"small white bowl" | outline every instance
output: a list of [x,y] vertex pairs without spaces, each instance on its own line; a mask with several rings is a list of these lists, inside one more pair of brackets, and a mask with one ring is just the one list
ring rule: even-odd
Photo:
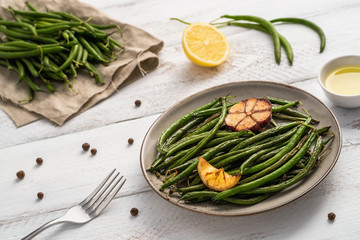
[[348,56],[344,56],[333,59],[325,64],[321,69],[318,78],[319,83],[323,90],[326,96],[337,105],[341,107],[348,108],[355,108],[360,107],[360,94],[358,95],[343,95],[335,93],[331,91],[325,87],[324,82],[329,73],[333,70],[340,67],[353,65],[354,66],[360,66],[360,56],[356,55],[346,55]]

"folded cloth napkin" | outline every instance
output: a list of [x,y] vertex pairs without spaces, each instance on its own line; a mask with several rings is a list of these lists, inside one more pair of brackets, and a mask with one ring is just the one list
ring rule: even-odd
[[[0,108],[5,111],[18,127],[37,120],[41,118],[45,118],[58,125],[62,125],[67,119],[87,110],[98,102],[110,96],[124,81],[141,77],[144,73],[155,69],[159,65],[158,52],[163,48],[163,42],[150,34],[138,28],[128,24],[122,23],[108,17],[100,11],[88,5],[76,0],[36,0],[31,4],[43,11],[45,6],[50,10],[68,12],[82,19],[87,19],[92,16],[91,22],[104,25],[115,24],[119,25],[123,33],[123,37],[118,33],[113,34],[112,37],[124,45],[125,51],[117,59],[106,66],[100,64],[96,66],[102,77],[105,83],[104,85],[95,84],[95,80],[91,78],[86,71],[79,71],[78,77],[74,82],[73,88],[78,92],[75,93],[63,84],[55,85],[56,89],[56,93],[37,92],[34,100],[29,103],[19,103],[19,100],[23,100],[28,98],[28,90],[24,83],[17,84],[18,78],[17,73],[0,66]],[[0,16],[6,19],[12,18],[7,9],[10,6],[15,9],[24,9],[25,1],[2,0],[0,3]]]

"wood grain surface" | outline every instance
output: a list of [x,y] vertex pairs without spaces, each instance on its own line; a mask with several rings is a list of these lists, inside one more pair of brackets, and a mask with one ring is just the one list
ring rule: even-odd
[[[316,1],[256,0],[200,1],[132,0],[89,0],[83,1],[100,9],[113,18],[139,27],[164,40],[165,46],[160,55],[160,68],[140,79],[123,84],[114,95],[59,127],[53,125],[44,119],[20,128],[16,127],[6,114],[0,110],[0,239],[19,239],[44,223],[64,213],[68,207],[79,202],[94,189],[110,170],[116,167],[126,176],[127,182],[116,198],[100,217],[85,225],[64,224],[53,227],[40,234],[37,239],[218,239],[360,239],[360,201],[360,109],[344,109],[336,106],[326,98],[317,82],[317,75],[322,65],[334,57],[351,54],[360,55],[360,36],[359,23],[360,2],[355,0],[322,0]],[[264,80],[285,83],[301,88],[321,99],[335,114],[341,126],[343,135],[343,147],[338,163],[324,181],[309,193],[297,200],[280,208],[267,212],[250,216],[225,218],[193,213],[169,204],[154,193],[147,184],[141,172],[139,161],[141,143],[147,130],[160,114],[179,101],[201,90],[221,84],[249,80]],[[282,17],[301,17],[315,22],[322,27],[327,37],[327,44],[324,52],[319,54],[319,37],[312,31],[300,25],[277,25],[278,31],[286,37],[293,46],[295,57],[293,66],[289,66],[284,51],[280,66],[275,63],[270,36],[255,31],[238,28],[223,28],[222,30],[229,39],[231,50],[229,59],[221,66],[213,68],[201,68],[189,62],[182,50],[181,38],[185,25],[168,20],[172,16],[191,22],[208,22],[224,14],[243,14],[260,16],[267,19]],[[99,152],[94,156],[82,151],[81,144],[87,142]],[[22,169],[27,174],[23,180],[17,180],[15,174]],[[337,216],[334,222],[329,222],[326,215],[330,212],[335,212]],[[139,208],[139,215],[134,217],[129,214],[132,207]],[[37,166],[35,160],[38,156],[44,159],[43,166]],[[44,198],[38,201],[36,195],[40,191],[44,192]],[[139,108],[133,104],[137,98],[143,102]],[[133,146],[126,143],[130,136],[135,140]]]

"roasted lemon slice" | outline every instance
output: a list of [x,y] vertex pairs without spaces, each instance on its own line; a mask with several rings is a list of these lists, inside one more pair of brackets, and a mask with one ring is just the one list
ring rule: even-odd
[[240,176],[234,176],[229,174],[225,172],[223,168],[219,169],[216,168],[209,164],[204,158],[200,158],[197,168],[200,177],[203,183],[209,188],[218,191],[223,191],[231,188],[237,184],[240,179]]

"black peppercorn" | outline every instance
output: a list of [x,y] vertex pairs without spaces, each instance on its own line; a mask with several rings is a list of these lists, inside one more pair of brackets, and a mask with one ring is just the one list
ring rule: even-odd
[[332,212],[331,212],[329,213],[328,214],[328,218],[330,221],[334,221],[334,220],[336,216],[336,214]]
[[90,144],[86,143],[84,143],[83,145],[82,143],[82,148],[84,151],[88,151],[90,147]]
[[38,165],[42,165],[43,161],[44,160],[40,157],[39,156],[36,160],[36,162]]
[[133,138],[129,138],[128,141],[128,142],[130,145],[134,143],[134,139]]
[[137,216],[139,211],[138,210],[137,208],[132,208],[130,211],[131,215],[133,216]]
[[97,150],[98,149],[95,148],[91,149],[91,153],[92,155],[96,155],[97,151]]
[[135,103],[135,104],[138,108],[141,104],[141,101],[140,100],[136,100]]
[[41,199],[39,200],[43,199],[44,195],[44,193],[42,192],[38,192],[37,195],[38,199]]
[[25,172],[22,170],[21,170],[17,172],[16,175],[18,179],[23,179],[25,176]]

